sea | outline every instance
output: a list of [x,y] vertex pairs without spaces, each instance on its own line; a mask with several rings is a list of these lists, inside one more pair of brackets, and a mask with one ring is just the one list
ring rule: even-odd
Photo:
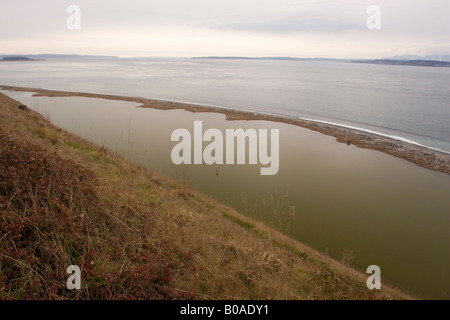
[[450,68],[364,64],[339,61],[315,60],[277,60],[158,58],[137,59],[123,58],[119,59],[95,59],[31,61],[27,62],[4,62],[0,64],[0,84],[5,85],[142,97],[245,110],[322,121],[372,132],[450,153]]

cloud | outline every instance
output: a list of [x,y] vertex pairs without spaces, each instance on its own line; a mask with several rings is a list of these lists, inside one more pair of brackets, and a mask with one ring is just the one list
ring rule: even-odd
[[[269,55],[273,54],[303,56],[375,57],[389,55],[402,50],[408,50],[443,53],[449,49],[448,32],[450,24],[447,14],[450,10],[450,3],[446,0],[339,0],[229,0],[225,1],[209,0],[166,0],[162,1],[132,0],[123,1],[113,0],[42,0],[38,1],[20,0],[1,0],[0,5],[0,42],[2,53],[7,53],[14,49],[25,53],[36,50],[55,52],[91,53],[137,55],[159,55],[163,53],[172,55],[211,54]],[[382,30],[370,31],[366,29],[367,7],[375,3],[381,7]],[[68,30],[66,26],[66,8],[75,2],[81,9],[81,31]]]

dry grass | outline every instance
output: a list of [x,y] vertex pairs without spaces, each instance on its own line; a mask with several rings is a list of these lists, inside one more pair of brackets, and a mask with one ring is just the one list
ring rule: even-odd
[[[0,166],[2,182],[0,188],[0,298],[25,299],[191,299],[386,299],[409,298],[403,294],[385,287],[379,291],[371,291],[366,288],[366,277],[311,249],[204,196],[107,151],[53,126],[41,116],[32,111],[17,108],[21,104],[0,94]],[[65,288],[67,276],[66,269],[72,263],[82,268],[82,291],[71,291]],[[348,260],[349,254],[342,258]]]

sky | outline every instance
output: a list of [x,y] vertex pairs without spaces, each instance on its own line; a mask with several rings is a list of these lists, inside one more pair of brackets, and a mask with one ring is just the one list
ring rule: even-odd
[[[0,0],[0,54],[77,54],[114,55],[123,57],[144,56],[168,56],[181,57],[204,56],[245,56],[260,57],[271,56],[349,58],[377,58],[408,54],[419,55],[450,54],[450,1],[446,0],[255,0],[166,0],[162,1],[146,0],[41,0],[37,1],[23,0]],[[367,20],[373,21],[373,12],[368,13],[367,8],[373,4],[380,8],[379,20],[381,29],[368,29]],[[73,11],[67,12],[69,5],[77,5],[80,10],[79,20],[74,20]],[[67,25],[68,19],[72,26],[79,21],[80,29],[70,29]]]

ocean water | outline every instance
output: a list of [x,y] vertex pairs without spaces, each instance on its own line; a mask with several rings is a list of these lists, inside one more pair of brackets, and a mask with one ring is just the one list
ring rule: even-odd
[[368,130],[434,148],[450,152],[450,68],[402,66],[391,66],[325,61],[220,60],[179,58],[175,59],[155,59],[70,60],[24,62],[5,62],[0,64],[0,84],[61,90],[136,96],[249,110],[325,121]]

